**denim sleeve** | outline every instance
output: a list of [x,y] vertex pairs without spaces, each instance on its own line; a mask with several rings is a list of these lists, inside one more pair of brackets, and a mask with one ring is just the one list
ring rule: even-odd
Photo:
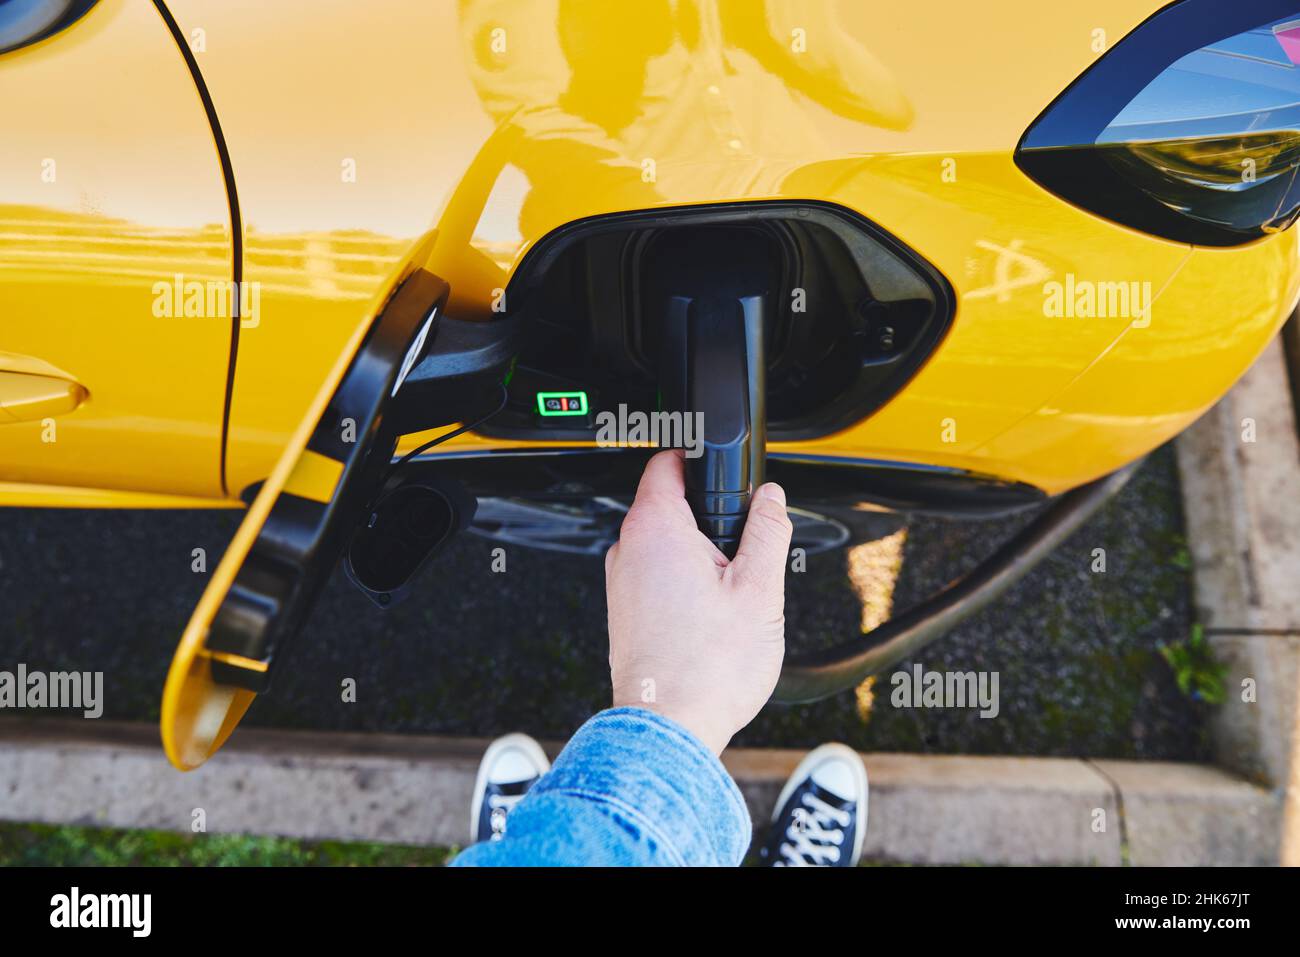
[[615,708],[598,713],[577,731],[551,768],[509,814],[507,833],[501,840],[470,846],[452,862],[454,866],[682,866],[737,866],[742,861],[752,834],[748,811],[738,788],[716,756],[680,724],[641,708]]

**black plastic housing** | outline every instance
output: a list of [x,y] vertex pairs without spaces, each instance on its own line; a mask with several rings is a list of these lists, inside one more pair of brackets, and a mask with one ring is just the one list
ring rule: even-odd
[[661,247],[648,257],[645,282],[649,314],[660,318],[653,328],[657,342],[659,379],[663,409],[693,421],[693,446],[686,449],[684,468],[686,496],[701,531],[729,558],[736,554],[754,489],[763,482],[766,451],[766,397],[765,327],[771,310],[771,278],[762,265],[761,239],[751,232],[717,227],[693,234],[684,242],[661,240]]
[[384,492],[370,510],[370,514],[353,535],[344,565],[346,575],[368,598],[381,608],[387,608],[406,597],[414,580],[444,545],[473,520],[477,502],[459,483],[445,478],[407,479],[400,475],[395,484]]
[[[830,203],[776,201],[629,212],[576,221],[548,234],[524,259],[506,291],[512,315],[525,319],[522,345],[512,378],[508,408],[481,429],[484,434],[513,439],[596,441],[600,413],[626,409],[650,412],[661,409],[658,378],[660,315],[646,287],[656,249],[708,240],[712,231],[749,234],[756,267],[762,267],[771,294],[765,322],[767,430],[771,441],[810,439],[838,431],[868,416],[903,388],[941,341],[950,324],[955,301],[947,281],[922,258],[858,214]],[[591,412],[584,418],[543,418],[536,413],[538,392],[586,391]]]

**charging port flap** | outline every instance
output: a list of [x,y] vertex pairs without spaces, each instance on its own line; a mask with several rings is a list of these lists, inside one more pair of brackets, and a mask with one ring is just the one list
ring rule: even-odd
[[258,693],[267,690],[285,647],[294,637],[354,531],[370,511],[389,472],[400,429],[395,425],[398,393],[407,377],[431,352],[449,290],[445,282],[421,267],[409,269],[376,317],[357,328],[268,477],[260,487],[184,631],[167,676],[161,711],[161,733],[168,759],[182,771],[198,767],[223,745]]

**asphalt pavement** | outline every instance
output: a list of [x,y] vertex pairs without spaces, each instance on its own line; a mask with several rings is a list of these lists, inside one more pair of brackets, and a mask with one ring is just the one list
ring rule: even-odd
[[[997,672],[999,715],[981,718],[976,709],[894,708],[889,675],[867,688],[813,705],[767,708],[736,744],[802,747],[837,738],[863,750],[1098,756],[1199,761],[1208,754],[1202,707],[1179,693],[1157,646],[1186,638],[1191,627],[1190,576],[1172,448],[1159,449],[1122,493],[997,605],[969,620],[902,669]],[[271,693],[257,700],[246,721],[277,727],[485,735],[523,729],[539,737],[563,738],[608,700],[602,559],[509,548],[505,573],[492,571],[493,542],[463,535],[428,569],[408,602],[379,611],[336,571]],[[191,570],[193,548],[202,547],[211,570],[240,520],[240,512],[0,509],[0,668],[104,671],[105,718],[156,720],[167,661],[208,576]],[[797,650],[858,634],[863,618],[862,581],[894,580],[893,607],[901,610],[980,561],[1027,518],[993,521],[908,520],[905,534],[872,552],[811,556],[805,572],[788,576],[788,641]],[[356,679],[356,702],[344,702],[341,688],[345,679]],[[1106,572],[1092,571],[1096,547],[1106,549]]]

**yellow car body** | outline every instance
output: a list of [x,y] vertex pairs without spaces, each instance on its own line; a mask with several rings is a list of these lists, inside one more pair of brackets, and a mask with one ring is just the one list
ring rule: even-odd
[[[239,506],[242,491],[265,479],[345,345],[373,316],[422,239],[428,242],[427,268],[451,284],[450,316],[488,319],[527,252],[567,222],[620,211],[770,200],[831,202],[861,214],[925,257],[952,285],[957,308],[947,335],[911,381],[876,413],[845,429],[804,441],[773,442],[772,451],[942,466],[1061,493],[1115,470],[1171,438],[1216,401],[1257,357],[1295,305],[1300,286],[1295,229],[1228,249],[1166,241],[1096,216],[1048,192],[1019,169],[1012,156],[1027,127],[1097,58],[1163,5],[1162,0],[1102,0],[1085,6],[1024,1],[934,4],[923,13],[896,4],[777,0],[750,3],[539,0],[375,0],[371,2],[166,0],[175,32],[154,3],[103,0],[67,29],[0,58],[0,504],[104,507]],[[1144,318],[1051,316],[1045,289],[1079,281],[1150,283],[1151,311]],[[169,315],[157,305],[172,279],[228,281],[259,284],[257,310],[240,318]],[[467,434],[437,451],[497,450],[540,443]],[[177,34],[200,72],[233,174],[233,196],[210,118]]]

